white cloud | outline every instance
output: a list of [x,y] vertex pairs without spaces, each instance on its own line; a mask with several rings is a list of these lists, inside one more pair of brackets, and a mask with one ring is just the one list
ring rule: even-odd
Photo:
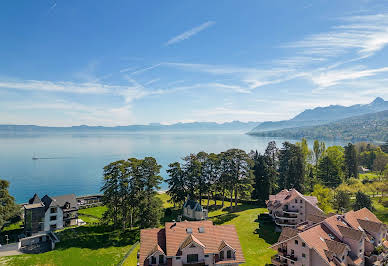
[[373,55],[385,47],[388,43],[388,14],[376,14],[378,15],[356,16],[347,17],[342,19],[345,23],[344,25],[336,26],[329,31],[324,33],[314,34],[300,41],[295,42],[288,45],[286,47],[296,48],[300,49],[300,54],[305,55],[309,55],[329,58],[330,57],[334,57],[354,50],[363,57],[367,57]]
[[211,26],[215,24],[215,22],[213,21],[208,21],[200,25],[182,33],[172,38],[164,44],[167,46],[183,41],[188,39],[202,31]]

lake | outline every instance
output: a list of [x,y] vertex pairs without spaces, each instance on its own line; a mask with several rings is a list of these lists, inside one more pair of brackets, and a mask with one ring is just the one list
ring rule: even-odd
[[[78,195],[84,195],[98,193],[102,183],[103,167],[111,162],[132,157],[142,158],[146,156],[153,156],[163,167],[160,174],[167,179],[166,171],[168,164],[180,160],[183,156],[201,151],[220,153],[230,148],[239,148],[248,152],[252,150],[264,151],[269,141],[275,140],[279,148],[286,139],[258,137],[247,135],[242,132],[217,132],[176,133],[158,132],[135,133],[129,132],[58,134],[32,134],[0,135],[0,178],[8,180],[11,184],[10,192],[19,204],[25,202],[36,193],[40,196],[47,194],[54,196],[71,193]],[[325,146],[338,145],[346,144],[340,141],[327,141]],[[33,156],[47,159],[32,160]],[[162,189],[166,189],[166,184],[162,184]],[[297,140],[287,140],[293,143]]]

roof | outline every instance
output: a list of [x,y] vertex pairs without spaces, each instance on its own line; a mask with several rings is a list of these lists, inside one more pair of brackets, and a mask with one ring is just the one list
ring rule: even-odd
[[365,220],[361,220],[359,219],[357,220],[361,227],[363,229],[368,232],[380,232],[384,224],[372,221]]
[[203,209],[201,205],[196,201],[188,199],[185,203],[183,207],[185,208],[189,208],[194,210],[197,211],[203,211]]
[[[213,225],[212,221],[186,221],[177,223],[170,222],[166,223],[164,229],[145,229],[141,230],[141,235],[140,258],[140,262],[144,262],[149,255],[151,250],[158,244],[168,257],[173,256],[179,256],[182,248],[183,248],[194,242],[203,247],[204,247],[204,254],[214,253],[218,253],[220,247],[226,244],[235,250],[236,263],[241,263],[245,261],[239,239],[234,225]],[[199,227],[204,229],[202,233],[199,232]],[[188,227],[192,230],[187,231]]]
[[[43,202],[45,206],[45,210],[46,210],[50,207],[59,207],[68,211],[78,210],[78,206],[75,194],[67,194],[69,195],[65,195],[53,197],[46,195],[42,198],[42,202]],[[70,203],[69,208],[65,208],[67,203]]]
[[307,214],[306,220],[309,221],[313,222],[314,223],[319,223],[326,219],[326,217],[322,215],[312,214]]
[[305,196],[303,195],[295,189],[291,189],[289,190],[285,189],[274,195],[269,195],[269,199],[266,203],[268,207],[272,205],[273,206],[279,206],[287,203],[299,197],[303,198],[314,206],[317,206],[318,201],[316,197],[314,196]]
[[227,241],[222,240],[220,245],[218,249],[220,251],[224,249],[226,247],[228,247],[234,250],[235,249],[226,242]]
[[37,194],[35,193],[33,197],[29,200],[29,204],[32,204],[41,203],[41,200]]
[[340,257],[348,247],[347,245],[338,241],[335,241],[330,239],[326,239],[325,241],[329,251],[336,255],[339,259]]
[[166,254],[165,249],[166,251],[165,229],[153,228],[155,229],[145,229],[141,230],[140,235],[140,240],[139,261],[143,261],[144,262],[146,258],[156,252],[155,247],[157,246],[158,251],[160,247],[164,254]]
[[44,205],[41,201],[40,203],[28,204],[24,205],[24,208],[27,209],[32,209],[44,207]]
[[203,247],[204,249],[205,247],[205,245],[194,236],[195,235],[190,234],[189,235],[183,242],[180,247],[180,249],[183,249],[193,243],[197,243],[196,244]]
[[338,226],[338,227],[340,231],[343,236],[344,237],[349,238],[355,240],[360,240],[363,234],[363,232],[359,230],[354,229],[349,227],[341,226],[342,225]]
[[284,227],[282,230],[282,231],[279,237],[278,242],[282,242],[297,235],[299,232],[298,230],[288,227]]

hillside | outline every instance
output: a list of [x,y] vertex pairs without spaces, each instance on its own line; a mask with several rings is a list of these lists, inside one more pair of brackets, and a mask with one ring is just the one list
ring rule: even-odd
[[349,107],[337,105],[332,105],[325,107],[319,107],[312,109],[308,109],[302,112],[293,118],[289,120],[278,121],[274,122],[270,121],[261,123],[250,132],[252,133],[256,132],[271,131],[281,129],[289,128],[321,125],[325,124],[342,119],[365,114],[378,112],[388,110],[388,102],[383,99],[379,97],[372,102],[368,104],[360,104],[349,106]]
[[297,139],[302,137],[318,139],[316,138],[331,139],[343,139],[351,141],[354,140],[377,141],[384,141],[388,140],[388,110],[380,112],[352,117],[340,120],[323,125],[304,127],[298,127],[279,130],[260,132],[251,132],[248,134],[270,137],[278,137],[293,138]]

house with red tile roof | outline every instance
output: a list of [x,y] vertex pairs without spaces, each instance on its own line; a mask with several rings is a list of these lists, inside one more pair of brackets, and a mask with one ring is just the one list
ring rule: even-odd
[[141,230],[140,236],[139,265],[152,266],[158,265],[179,266],[189,266],[222,265],[235,266],[245,262],[244,256],[241,247],[236,230],[234,225],[214,225],[212,221],[185,221],[183,222],[169,222],[165,224],[165,228],[147,229]]
[[270,215],[273,219],[276,225],[283,227],[289,227],[293,228],[305,222],[310,217],[314,218],[323,216],[324,214],[322,210],[317,206],[318,201],[316,197],[312,196],[306,196],[294,189],[289,190],[285,189],[274,195],[270,195],[269,200],[265,201]]
[[[303,226],[295,228],[288,227],[284,227],[277,243],[271,247],[279,253],[271,258],[274,265],[303,265],[307,266],[334,265],[383,265],[381,262],[388,259],[388,248],[384,248],[384,240],[387,236],[387,225],[383,223],[371,212],[366,208],[356,211],[351,211],[342,215],[329,215],[324,219],[313,223],[309,222]],[[376,247],[380,246],[386,251],[378,253]]]

